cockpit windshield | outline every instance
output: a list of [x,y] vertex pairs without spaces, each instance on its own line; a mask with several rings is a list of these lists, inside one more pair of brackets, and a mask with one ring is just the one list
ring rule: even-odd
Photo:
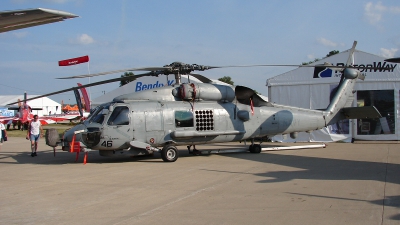
[[126,106],[118,106],[116,107],[115,107],[107,123],[109,125],[129,125],[129,108]]
[[104,120],[105,115],[101,112],[103,112],[103,109],[109,109],[110,104],[104,104],[106,105],[101,105],[95,108],[94,112],[91,115],[88,119],[90,123],[97,123],[102,124]]

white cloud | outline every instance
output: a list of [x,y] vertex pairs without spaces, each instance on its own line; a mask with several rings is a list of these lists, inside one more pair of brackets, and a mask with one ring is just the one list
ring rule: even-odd
[[337,47],[339,44],[324,38],[317,38],[317,41],[321,44],[325,46],[332,47]]
[[366,18],[371,25],[374,25],[380,22],[382,18],[382,14],[385,10],[385,7],[381,5],[381,2],[378,2],[378,3],[374,5],[372,2],[369,2],[365,5],[364,10],[364,14]]
[[382,57],[389,58],[393,58],[395,54],[398,50],[397,48],[386,49],[384,48],[380,48],[381,52],[380,54]]
[[93,38],[87,34],[82,34],[80,35],[75,39],[71,40],[70,39],[70,43],[76,44],[85,45],[91,44],[95,42]]
[[314,60],[316,58],[314,54],[308,54],[307,57],[309,60]]
[[379,26],[379,23],[384,20],[383,19],[383,15],[390,13],[393,14],[399,14],[400,12],[400,7],[394,6],[388,7],[381,4],[383,3],[379,1],[375,4],[371,2],[366,3],[364,7],[364,15],[366,19],[371,25],[375,25]]

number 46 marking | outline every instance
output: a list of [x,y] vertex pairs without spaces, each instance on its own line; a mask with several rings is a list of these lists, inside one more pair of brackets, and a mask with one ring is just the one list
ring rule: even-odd
[[101,146],[108,147],[112,147],[112,141],[104,141],[101,145]]

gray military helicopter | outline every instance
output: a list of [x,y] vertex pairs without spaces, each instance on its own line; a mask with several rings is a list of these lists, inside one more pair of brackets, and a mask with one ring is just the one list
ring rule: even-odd
[[[210,143],[215,143],[250,140],[249,153],[261,153],[261,146],[253,141],[258,138],[280,134],[289,134],[293,139],[300,132],[320,129],[343,119],[364,118],[377,118],[382,117],[375,107],[349,107],[352,101],[353,89],[357,79],[364,79],[364,76],[350,65],[352,55],[355,48],[356,41],[351,49],[348,64],[344,67],[338,67],[327,63],[321,66],[327,66],[342,72],[341,79],[336,93],[327,108],[323,110],[315,110],[281,105],[265,101],[253,89],[243,86],[232,86],[216,84],[206,77],[191,72],[225,67],[216,67],[176,62],[163,67],[148,67],[114,71],[96,74],[75,76],[65,78],[80,78],[127,71],[146,70],[151,71],[136,77],[175,74],[176,83],[172,85],[118,96],[112,101],[96,107],[85,121],[68,130],[60,141],[57,131],[48,130],[46,134],[46,143],[54,148],[61,144],[63,151],[80,152],[86,152],[97,149],[102,156],[127,155],[131,156],[152,154],[159,151],[164,162],[174,162],[179,158],[179,152],[175,146],[188,146],[189,151],[192,146]],[[204,83],[180,83],[181,76],[188,74],[195,77]],[[122,77],[81,86],[87,87],[130,78]],[[38,97],[47,96],[73,90],[77,92],[75,87],[44,95]],[[194,148],[192,153],[197,154],[201,151]],[[297,67],[300,65],[284,65]],[[255,65],[259,66],[272,66],[270,65]]]

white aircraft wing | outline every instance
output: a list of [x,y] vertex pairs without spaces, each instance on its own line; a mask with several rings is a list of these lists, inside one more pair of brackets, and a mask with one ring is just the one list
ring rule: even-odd
[[63,21],[67,19],[78,17],[79,16],[67,12],[56,10],[40,8],[35,9],[18,10],[4,11],[0,11],[0,33],[24,28],[46,24],[50,23]]

